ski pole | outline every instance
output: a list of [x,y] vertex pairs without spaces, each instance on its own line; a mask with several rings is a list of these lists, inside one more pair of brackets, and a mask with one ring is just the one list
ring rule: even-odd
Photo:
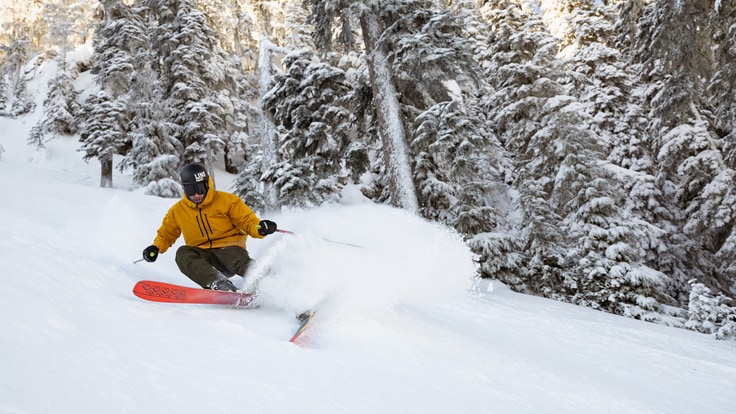
[[135,260],[133,263],[133,264],[137,264],[137,263],[142,261],[145,259],[137,259],[139,260]]
[[[358,248],[364,248],[366,247],[362,246],[350,243],[338,241],[335,241],[330,239],[324,238],[320,238],[320,240],[331,243],[343,245]],[[294,235],[296,235],[296,233],[292,231],[281,229],[277,229],[277,232],[285,234]]]

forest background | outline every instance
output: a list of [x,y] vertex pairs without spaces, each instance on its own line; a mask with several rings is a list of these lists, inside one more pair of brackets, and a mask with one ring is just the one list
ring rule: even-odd
[[[374,202],[391,204],[456,229],[477,255],[480,277],[497,279],[517,290],[634,318],[701,331],[720,339],[736,336],[736,191],[736,0],[521,1],[352,0],[52,0],[0,0],[0,116],[17,118],[41,110],[43,115],[27,137],[3,136],[4,140],[24,140],[40,149],[51,139],[79,139],[81,158],[100,161],[101,186],[111,186],[114,167],[132,174],[134,184],[159,197],[180,197],[176,171],[188,162],[201,162],[214,172],[216,163],[237,176],[233,190],[258,212],[339,202],[345,190],[357,190]],[[42,96],[28,87],[41,65],[52,63],[58,66]],[[77,89],[82,77],[93,77],[95,88]],[[86,46],[92,53],[72,53]]]

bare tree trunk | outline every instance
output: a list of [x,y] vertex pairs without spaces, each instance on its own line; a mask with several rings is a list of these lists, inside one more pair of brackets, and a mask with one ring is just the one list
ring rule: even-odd
[[383,142],[383,153],[389,176],[389,182],[393,203],[397,206],[416,214],[419,210],[418,203],[408,151],[402,119],[396,90],[391,80],[391,71],[384,46],[379,43],[382,30],[377,14],[373,9],[365,8],[361,14],[360,19],[373,93],[373,102],[376,108],[380,135]]
[[[261,139],[262,161],[261,172],[265,173],[268,168],[277,162],[276,128],[271,119],[261,110]],[[258,69],[259,87],[260,96],[264,96],[268,89],[271,79],[271,54],[275,46],[264,34],[260,40]],[[264,201],[266,209],[275,209],[278,205],[278,196],[276,187],[270,182],[266,181],[264,185]]]
[[107,156],[109,157],[104,157],[100,159],[101,167],[101,177],[100,186],[104,188],[111,188],[113,183],[113,175],[112,177],[113,169],[113,163],[112,156]]

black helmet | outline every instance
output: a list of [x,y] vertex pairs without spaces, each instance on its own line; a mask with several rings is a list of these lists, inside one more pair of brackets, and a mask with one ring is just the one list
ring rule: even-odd
[[208,174],[205,168],[199,164],[193,163],[185,166],[179,171],[180,179],[184,192],[189,198],[197,194],[206,195],[208,188]]

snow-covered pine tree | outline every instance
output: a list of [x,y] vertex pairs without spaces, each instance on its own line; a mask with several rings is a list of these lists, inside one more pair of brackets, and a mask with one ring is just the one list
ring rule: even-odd
[[[613,9],[593,2],[585,2],[581,5],[548,5],[563,14],[557,17],[567,20],[559,34],[564,45],[560,53],[564,67],[560,81],[564,85],[568,85],[584,106],[592,131],[598,136],[598,140],[611,161],[621,168],[611,169],[616,172],[614,177],[623,187],[628,196],[623,207],[634,219],[650,223],[660,222],[653,217],[672,217],[663,194],[654,184],[655,179],[650,148],[641,144],[646,133],[647,123],[638,94],[634,89],[636,74],[622,54],[610,46],[616,20]],[[657,270],[664,261],[677,262],[672,251],[661,248],[668,233],[654,225],[638,226],[637,247],[644,264]]]
[[348,41],[352,35],[351,22],[354,18],[360,22],[365,50],[365,59],[370,77],[370,84],[373,92],[372,101],[375,108],[377,127],[376,131],[382,143],[382,149],[384,173],[382,177],[388,191],[386,199],[393,204],[413,212],[418,212],[418,202],[412,176],[412,170],[403,117],[393,76],[386,38],[388,34],[387,29],[399,19],[403,12],[423,7],[424,0],[391,1],[345,2],[341,0],[313,0],[309,2],[311,13],[309,19],[316,26],[313,34],[316,46],[321,54],[325,54],[332,50],[333,38],[343,41]]
[[120,164],[120,169],[133,168],[133,180],[137,185],[146,187],[146,194],[178,199],[181,195],[181,187],[178,182],[178,170],[181,166],[180,155],[183,151],[182,143],[177,139],[177,132],[180,127],[173,122],[172,108],[168,107],[164,99],[158,74],[152,68],[152,58],[148,55],[136,59],[145,63],[131,74],[129,109],[131,116],[128,126],[128,135],[132,144],[130,149]]
[[709,100],[714,109],[714,125],[719,135],[724,137],[724,153],[727,164],[730,168],[736,168],[736,91],[736,51],[736,5],[732,2],[720,2],[720,9],[713,11],[711,20],[716,27],[715,36],[718,45],[715,51],[715,57],[718,69],[711,80],[707,90]]
[[20,74],[18,79],[14,83],[13,93],[11,97],[11,104],[9,114],[13,118],[32,112],[36,106],[34,96],[27,90],[28,84],[32,76],[32,72],[36,70],[36,65],[40,63],[38,58],[25,69],[20,68]]
[[[490,30],[487,36],[488,44],[483,52],[487,57],[483,64],[484,79],[495,89],[481,97],[483,107],[495,133],[509,155],[515,158],[515,171],[508,174],[510,180],[516,177],[514,185],[520,196],[516,198],[514,205],[521,218],[519,222],[510,223],[520,232],[509,231],[505,238],[492,237],[496,241],[504,242],[492,251],[504,254],[493,257],[483,254],[483,250],[474,250],[481,255],[481,271],[485,273],[485,267],[497,261],[501,264],[488,266],[494,271],[503,271],[486,274],[497,277],[517,290],[552,296],[559,288],[564,258],[560,252],[567,250],[566,238],[553,236],[549,233],[560,221],[549,204],[549,189],[539,171],[531,171],[546,165],[543,159],[533,165],[523,158],[528,149],[532,155],[535,149],[528,146],[533,133],[542,128],[536,113],[541,111],[548,98],[563,92],[547,78],[547,66],[556,51],[556,42],[544,29],[540,16],[527,8],[527,3],[513,0],[483,3],[480,11]],[[538,213],[552,214],[548,218]]]
[[[325,202],[338,200],[342,188],[350,177],[361,174],[368,169],[368,165],[359,166],[346,164],[347,151],[357,143],[351,108],[351,87],[346,81],[344,71],[317,60],[311,51],[299,51],[284,57],[286,73],[275,77],[273,88],[262,99],[263,109],[271,115],[279,130],[279,163],[268,167],[263,179],[272,182],[278,190],[281,205],[301,206],[319,205]],[[362,171],[349,171],[358,166]]]
[[[669,294],[684,304],[688,299],[683,296],[689,279],[695,278],[717,290],[724,284],[713,258],[714,251],[701,244],[704,240],[694,239],[685,232],[685,224],[695,217],[700,220],[707,214],[723,209],[730,210],[734,206],[722,206],[701,214],[697,212],[703,206],[714,206],[702,199],[703,192],[726,166],[723,160],[723,143],[714,132],[712,116],[704,91],[715,69],[711,38],[712,28],[707,23],[713,2],[702,0],[690,2],[678,2],[656,1],[647,7],[640,22],[634,58],[641,66],[641,81],[648,83],[644,103],[649,111],[651,120],[647,134],[651,138],[641,144],[650,146],[652,154],[656,154],[655,182],[665,199],[669,199],[672,221],[664,220],[652,224],[670,231],[664,250],[673,252],[671,263],[664,263],[658,268],[670,275]],[[725,240],[722,236],[715,240]]]
[[485,86],[479,78],[480,69],[473,59],[471,52],[482,48],[478,43],[484,39],[466,30],[466,25],[471,24],[478,32],[484,25],[479,14],[460,4],[444,9],[430,2],[408,3],[416,8],[398,9],[394,13],[403,15],[385,32],[383,40],[391,51],[389,55],[404,111],[409,116],[416,114],[413,125],[409,124],[410,149],[413,157],[414,181],[417,187],[422,216],[448,224],[467,236],[494,231],[506,215],[500,211],[505,206],[503,184],[504,162],[500,144],[486,123],[477,97]]
[[78,132],[80,123],[79,116],[80,106],[77,100],[78,94],[75,89],[72,77],[60,66],[59,70],[54,78],[49,81],[48,87],[48,93],[43,103],[44,113],[43,117],[40,121],[43,131],[47,136],[47,140],[58,134],[70,135]]
[[[3,75],[7,74],[7,102],[3,105],[4,112],[12,116],[16,116],[24,112],[22,108],[29,110],[23,105],[18,105],[18,101],[24,102],[28,100],[24,95],[25,91],[25,79],[23,75],[23,66],[27,61],[29,54],[29,46],[30,42],[24,35],[15,35],[11,34],[7,43],[0,43],[0,49],[4,54],[4,62],[2,66],[2,71]],[[11,107],[7,109],[8,101]]]
[[[238,0],[221,1],[209,0],[197,0],[196,4],[204,14],[215,38],[217,44],[222,46],[222,77],[219,81],[219,87],[224,89],[215,100],[223,106],[222,125],[223,132],[220,137],[224,142],[224,153],[225,171],[236,174],[243,168],[246,161],[248,141],[252,135],[257,135],[260,109],[253,105],[259,100],[257,80],[254,76],[257,44],[253,33],[256,25],[254,15],[268,7],[265,2],[260,2],[256,5]],[[263,21],[264,30],[271,30],[270,23]],[[306,12],[302,10],[302,15]]]
[[521,213],[519,248],[520,262],[516,273],[502,280],[506,283],[511,282],[511,286],[520,291],[529,292],[554,299],[563,300],[564,284],[569,275],[566,253],[568,238],[562,229],[562,219],[551,206],[549,202],[551,179],[547,177],[534,178],[525,176],[529,173],[523,167],[519,173],[518,184],[519,195],[516,200],[515,206]]
[[106,14],[105,19],[96,33],[96,51],[98,59],[93,69],[98,75],[98,82],[103,89],[114,91],[126,104],[125,112],[126,116],[125,133],[130,143],[118,167],[121,171],[132,168],[134,184],[145,187],[146,194],[175,198],[181,197],[181,187],[175,178],[181,164],[179,155],[184,151],[176,136],[179,127],[172,122],[172,109],[166,105],[159,75],[159,59],[150,43],[157,40],[148,33],[158,27],[148,25],[155,14],[149,12],[150,3],[139,2],[129,6],[118,0],[109,0],[104,3]]
[[[517,203],[522,219],[521,226],[522,244],[529,256],[521,276],[524,283],[521,288],[548,296],[635,317],[652,318],[659,307],[658,287],[664,276],[642,264],[637,238],[643,230],[622,208],[623,191],[605,166],[609,141],[594,133],[593,125],[597,101],[582,103],[574,94],[584,89],[577,87],[588,82],[581,73],[570,72],[558,58],[559,42],[550,36],[538,16],[519,2],[503,2],[483,9],[490,26],[502,34],[491,36],[493,57],[488,80],[498,88],[486,101],[506,149],[517,156],[517,187],[520,193]],[[585,42],[575,38],[577,27],[568,20],[559,28],[569,46],[565,56],[572,57]],[[605,124],[600,124],[602,132],[607,130]]]
[[715,334],[716,339],[724,339],[736,337],[736,308],[726,305],[727,299],[723,294],[714,295],[709,288],[695,279],[692,279],[688,282],[691,288],[688,305],[688,320],[685,326],[690,329],[700,332],[710,334]]
[[[620,207],[623,191],[602,165],[605,161],[605,153],[597,145],[598,138],[590,133],[583,122],[574,122],[577,116],[573,116],[569,124],[566,119],[556,141],[556,154],[561,161],[555,180],[552,200],[563,217],[563,226],[573,247],[569,254],[569,263],[573,264],[574,274],[574,285],[568,285],[565,290],[570,293],[572,302],[635,318],[648,319],[658,318],[660,300],[657,288],[664,283],[665,275],[643,265],[639,255],[638,234],[642,231]],[[561,108],[563,119],[568,115],[567,109]],[[575,108],[570,108],[571,113],[575,113]]]
[[[127,135],[129,128],[128,121],[133,117],[130,93],[131,76],[143,62],[136,61],[136,57],[147,48],[145,29],[142,19],[133,9],[121,0],[103,0],[102,4],[104,12],[104,17],[94,34],[93,41],[94,52],[91,73],[96,75],[95,80],[100,89],[104,93],[88,100],[87,104],[113,108],[117,112],[111,116],[115,118],[89,120],[90,126],[111,121],[111,131],[106,138],[101,139],[97,136],[107,134],[100,131],[85,131],[82,142],[89,141],[85,150],[87,154],[85,160],[95,155],[103,165],[101,181],[103,186],[110,186],[112,182],[113,160],[109,152],[125,156],[127,150],[133,142]],[[91,114],[99,118],[104,118],[103,114],[95,113],[95,109],[88,108]],[[98,150],[101,145],[110,145],[112,149]],[[110,139],[109,143],[103,144],[102,141]]]
[[181,165],[179,154],[183,152],[182,144],[176,137],[179,126],[170,121],[170,110],[162,98],[162,93],[157,87],[157,76],[151,70],[144,67],[141,71],[135,74],[132,93],[135,97],[131,108],[133,116],[129,123],[129,131],[128,135],[132,143],[131,148],[127,153],[120,165],[120,169],[133,167],[133,178],[135,183],[146,188],[145,193],[162,197],[177,198],[181,196],[181,187],[178,181],[178,170]]
[[469,111],[460,100],[453,100],[436,104],[418,116],[411,148],[415,156],[414,174],[419,192],[420,210],[423,216],[449,225],[467,236],[497,230],[497,226],[503,222],[506,195],[503,186],[503,152],[500,145],[489,131],[484,130],[478,121],[483,119],[482,113]]
[[[723,147],[724,161],[728,169],[719,173],[718,177],[706,187],[706,193],[711,187],[721,189],[718,196],[726,199],[720,200],[712,206],[716,209],[718,205],[731,206],[736,205],[732,197],[734,174],[733,170],[736,169],[736,2],[720,2],[719,7],[715,9],[711,15],[711,20],[714,27],[714,38],[717,45],[715,52],[715,57],[718,69],[715,73],[707,89],[707,95],[714,110],[714,124],[716,134],[723,137]],[[718,272],[728,285],[731,292],[736,292],[736,233],[732,220],[729,223],[730,232],[726,235],[726,240],[717,251],[715,259],[719,265]],[[714,223],[725,219],[724,215],[713,212],[709,213],[714,219]],[[714,199],[714,197],[703,197],[709,199]],[[733,210],[725,209],[729,213]]]
[[131,75],[143,62],[136,61],[136,57],[140,56],[141,50],[147,49],[146,27],[141,17],[132,7],[127,5],[121,0],[103,0],[102,4],[105,12],[105,17],[95,32],[94,39],[95,58],[91,73],[96,74],[96,82],[112,96],[117,98],[128,93],[131,80]]
[[84,152],[84,159],[98,158],[101,165],[101,187],[112,187],[112,159],[114,154],[121,154],[130,143],[124,132],[128,121],[126,117],[126,108],[124,102],[114,99],[107,91],[102,90],[87,97],[84,106],[84,116],[85,122],[80,137],[81,146],[79,150]]
[[173,110],[173,122],[181,127],[178,138],[183,143],[183,152],[180,156],[182,163],[199,162],[209,166],[224,149],[226,141],[229,137],[225,127],[226,106],[231,105],[230,96],[237,96],[238,91],[229,90],[230,85],[225,78],[226,74],[227,56],[218,43],[216,34],[207,22],[206,16],[198,8],[194,0],[169,0],[155,1],[149,0],[148,4],[158,24],[153,33],[152,46],[156,48],[156,57],[161,63],[160,73],[164,82],[165,98],[168,104]]
[[73,25],[83,20],[80,11],[79,4],[67,4],[67,0],[52,1],[44,2],[43,7],[43,18],[47,31],[46,35],[53,40],[54,45],[58,47],[57,52],[57,61],[62,72],[66,72],[70,68],[67,68],[67,55],[73,45],[72,37],[73,35]]
[[6,114],[6,110],[7,102],[9,101],[8,96],[8,88],[7,77],[3,66],[0,66],[0,116],[4,116]]

